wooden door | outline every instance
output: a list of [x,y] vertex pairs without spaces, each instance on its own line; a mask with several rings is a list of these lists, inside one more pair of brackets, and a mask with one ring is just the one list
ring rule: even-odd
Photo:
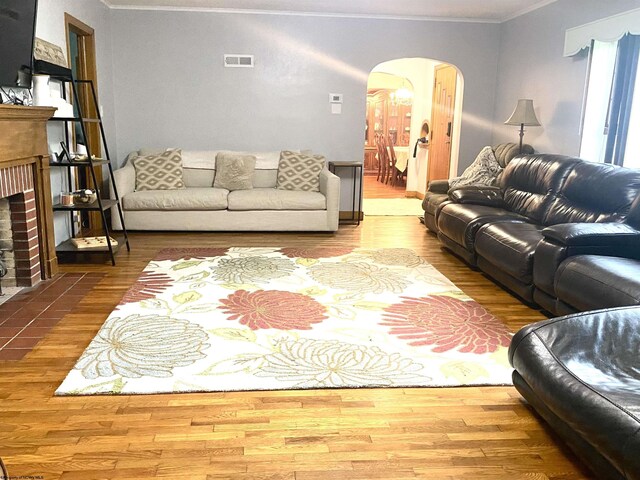
[[435,76],[431,120],[432,129],[427,172],[427,185],[431,180],[445,179],[449,178],[451,151],[451,147],[454,113],[456,84],[457,72],[455,68],[446,64],[435,67]]

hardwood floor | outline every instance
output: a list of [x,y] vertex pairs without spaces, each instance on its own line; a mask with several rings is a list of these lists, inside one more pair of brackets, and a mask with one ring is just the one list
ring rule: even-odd
[[400,185],[394,186],[377,181],[375,176],[365,175],[363,185],[364,189],[363,194],[364,198],[405,198],[406,189],[406,185]]
[[557,443],[512,387],[365,389],[118,396],[54,397],[53,393],[117,303],[147,263],[161,248],[189,246],[262,246],[352,245],[370,247],[411,247],[514,330],[545,317],[538,311],[532,310],[440,248],[436,239],[413,217],[369,217],[359,227],[342,226],[337,234],[132,234],[132,253],[120,252],[117,267],[97,265],[63,265],[64,272],[104,272],[105,278],[22,361],[0,362],[0,452],[11,476],[39,475],[46,480],[143,479],[156,478],[185,479],[292,480],[371,479],[577,479],[590,477],[570,454]]

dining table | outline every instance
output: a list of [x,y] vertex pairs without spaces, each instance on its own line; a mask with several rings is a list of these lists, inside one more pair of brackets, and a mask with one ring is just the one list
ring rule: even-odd
[[395,166],[398,171],[403,172],[406,170],[408,164],[409,154],[409,146],[394,146],[394,150],[396,155],[396,162]]

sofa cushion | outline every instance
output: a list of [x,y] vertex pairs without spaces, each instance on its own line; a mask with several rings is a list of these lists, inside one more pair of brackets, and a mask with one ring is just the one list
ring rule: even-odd
[[216,166],[216,157],[219,151],[205,151],[187,150],[183,150],[182,154],[183,158],[183,164],[184,168],[189,168],[201,170],[215,170]]
[[218,153],[233,154],[246,155],[250,155],[256,157],[256,170],[271,169],[277,169],[280,157],[281,151],[221,151]]
[[277,183],[277,169],[262,169],[260,170],[256,169],[254,173],[253,184],[254,188],[275,188]]
[[526,222],[527,218],[500,208],[492,207],[481,205],[448,203],[441,209],[437,219],[438,230],[454,242],[473,252],[475,237],[479,228],[488,223],[500,221],[517,221]]
[[554,199],[544,220],[545,225],[554,225],[562,223],[592,222],[613,222],[623,220],[629,212],[632,205],[640,190],[640,171],[611,165],[584,161],[576,164],[561,189],[558,196]]
[[528,284],[532,284],[534,254],[537,246],[543,238],[541,226],[529,223],[520,223],[502,222],[483,226],[478,232],[475,239],[475,245],[476,253],[498,269],[507,273],[521,282]]
[[281,190],[273,188],[255,188],[251,190],[242,190],[232,191],[228,197],[228,209],[233,211],[264,210],[326,210],[326,199],[324,195],[318,192],[308,192],[285,190]]
[[493,185],[502,168],[498,162],[491,147],[487,146],[483,148],[474,161],[463,173],[460,177],[449,179],[449,185],[451,189],[467,185]]
[[183,179],[184,183],[187,188],[198,187],[202,188],[206,187],[210,187],[213,185],[215,176],[215,170],[207,169],[198,169],[184,167],[183,170]]
[[167,190],[143,191],[130,193],[124,196],[122,200],[124,210],[223,210],[227,208],[227,198],[229,191],[225,189],[208,187],[206,188],[191,188],[176,190]]
[[593,255],[578,255],[570,258],[561,263],[556,273],[554,287],[556,296],[576,309],[581,311],[620,306],[635,305],[640,304],[640,260],[616,257]]
[[136,191],[155,190],[163,190],[184,189],[182,159],[180,150],[168,150],[156,155],[151,155],[134,157],[131,161],[135,169],[136,181]]
[[325,158],[320,155],[307,155],[291,151],[282,151],[278,165],[277,184],[277,189],[318,192],[320,183],[319,176],[325,165]]
[[216,157],[216,173],[213,186],[217,188],[223,188],[231,191],[252,189],[256,158],[251,155],[244,155],[232,153],[219,152]]
[[546,155],[532,155],[516,157],[509,163],[500,176],[499,183],[503,193],[503,198],[509,209],[514,212],[529,218],[535,223],[542,224],[544,217],[551,202],[559,190],[575,164],[581,160],[572,157],[544,154]]
[[518,143],[504,143],[496,146],[493,150],[496,158],[501,167],[504,168],[507,166],[512,159],[519,155],[533,154],[534,150],[531,146],[527,144],[523,144],[521,151]]
[[[210,187],[214,182],[216,170],[196,168],[189,168],[185,167],[183,170],[183,179],[186,187]],[[277,180],[277,169],[265,170],[258,170],[257,168],[254,172],[253,181],[253,187],[266,188],[275,188]]]

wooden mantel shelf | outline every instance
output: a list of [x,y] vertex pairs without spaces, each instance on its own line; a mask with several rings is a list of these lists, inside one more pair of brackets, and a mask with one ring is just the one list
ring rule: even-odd
[[56,108],[46,107],[31,107],[0,104],[0,163],[7,162],[14,162],[19,159],[36,156],[48,156],[46,133],[46,121],[53,116]]
[[56,109],[49,107],[31,107],[0,104],[0,169],[21,165],[30,165],[33,173],[37,210],[39,244],[40,244],[40,262],[44,278],[51,278],[58,270],[54,236],[48,147],[46,126],[48,119],[52,117]]
[[48,120],[56,109],[52,107],[44,107],[24,106],[5,104],[0,104],[0,115],[4,118],[27,119],[43,119]]

